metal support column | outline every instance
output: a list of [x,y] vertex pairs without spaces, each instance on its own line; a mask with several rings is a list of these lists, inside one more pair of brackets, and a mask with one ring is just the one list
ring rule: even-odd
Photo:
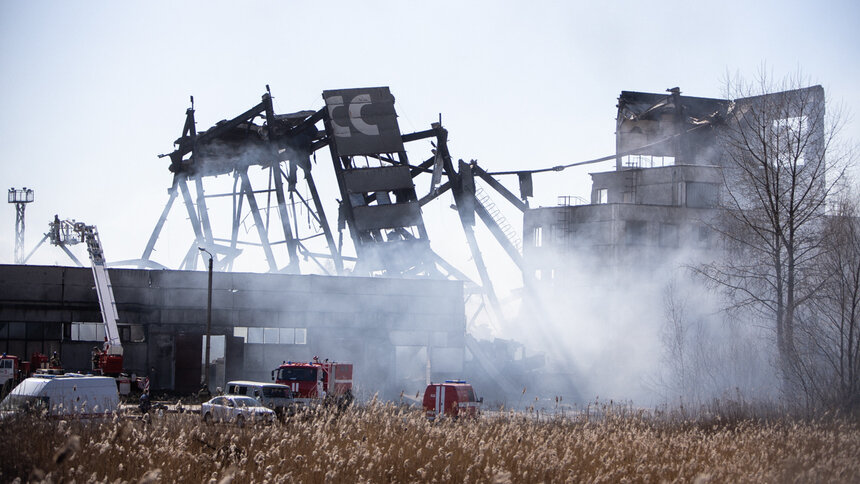
[[259,209],[247,172],[247,167],[238,172],[241,179],[242,190],[248,201],[252,216],[253,216],[270,271],[274,273],[279,271],[270,245],[267,231],[262,219]]
[[442,155],[444,169],[451,185],[455,203],[468,244],[485,293],[489,299],[490,305],[498,321],[504,321],[501,305],[496,294],[481,253],[479,249],[472,225],[474,221],[474,215],[467,214],[465,204],[463,189],[461,180],[462,174],[455,172],[447,145],[447,131],[440,124],[434,123],[433,127],[437,135],[437,150]]

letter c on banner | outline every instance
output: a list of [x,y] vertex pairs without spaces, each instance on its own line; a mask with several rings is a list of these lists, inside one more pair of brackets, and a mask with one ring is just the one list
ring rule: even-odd
[[379,136],[379,130],[378,126],[369,124],[364,121],[361,115],[362,107],[371,103],[371,99],[369,94],[360,94],[353,98],[349,106],[350,121],[357,130],[363,134],[371,136]]
[[349,126],[342,126],[337,124],[334,120],[333,112],[336,107],[343,105],[343,96],[332,96],[325,100],[328,106],[332,129],[335,137],[350,137],[351,134]]

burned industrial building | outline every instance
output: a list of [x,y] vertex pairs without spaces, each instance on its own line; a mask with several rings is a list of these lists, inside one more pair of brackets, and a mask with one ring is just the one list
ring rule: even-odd
[[[435,380],[461,378],[464,370],[465,322],[462,300],[462,283],[455,281],[332,277],[309,275],[218,273],[214,278],[211,334],[222,350],[212,376],[213,389],[232,379],[270,380],[270,372],[284,360],[309,361],[315,357],[354,362],[358,395],[388,398],[422,389],[428,377]],[[154,391],[196,392],[200,387],[206,319],[207,285],[205,272],[158,270],[110,269],[120,316],[119,327],[125,350],[124,363],[126,372],[149,376]],[[104,330],[91,271],[86,268],[0,265],[0,351],[17,355],[59,352],[65,370],[91,372],[91,349],[104,341]]]
[[[532,272],[541,280],[561,279],[573,272],[614,271],[623,278],[638,272],[650,275],[657,267],[678,265],[677,255],[682,254],[691,261],[702,260],[712,254],[719,242],[714,226],[724,184],[731,181],[731,170],[725,162],[726,141],[723,134],[731,110],[736,123],[750,107],[765,102],[779,102],[787,105],[780,119],[770,120],[776,124],[811,113],[791,112],[791,104],[781,100],[795,96],[810,97],[817,116],[823,113],[824,96],[820,85],[804,89],[760,97],[731,100],[682,96],[679,88],[672,88],[665,94],[622,91],[617,103],[615,171],[592,173],[590,201],[559,196],[559,206],[535,208],[525,211],[523,226],[525,244],[524,255]],[[575,258],[575,266],[566,267]],[[822,123],[815,124],[820,131]]]
[[[562,351],[568,351],[585,375],[581,389],[586,394],[644,395],[653,392],[667,332],[666,325],[682,306],[689,321],[727,331],[714,296],[694,275],[695,268],[721,257],[725,248],[724,217],[728,209],[742,213],[748,203],[736,188],[729,198],[740,171],[762,169],[740,166],[729,157],[732,146],[731,134],[748,132],[755,126],[777,131],[787,123],[801,124],[812,131],[805,156],[820,166],[824,95],[820,85],[808,88],[734,100],[682,96],[678,87],[661,94],[623,91],[617,100],[616,155],[598,160],[615,160],[615,170],[591,173],[592,188],[589,201],[560,196],[558,206],[527,209],[523,217],[524,259],[536,290],[526,293],[550,315],[546,328]],[[817,168],[809,163],[808,172]]]
[[[149,376],[153,389],[188,393],[200,389],[206,320],[207,280],[197,263],[212,261],[213,277],[211,334],[218,349],[211,355],[210,387],[235,378],[266,380],[280,362],[318,357],[355,362],[355,382],[361,397],[412,395],[429,381],[464,377],[478,380],[482,393],[502,403],[528,385],[550,395],[566,394],[574,400],[590,394],[583,381],[595,375],[590,367],[576,367],[575,347],[567,346],[564,335],[574,326],[577,339],[637,308],[628,295],[644,284],[660,285],[660,274],[690,260],[703,260],[720,248],[713,227],[727,178],[721,132],[728,116],[763,101],[759,99],[724,100],[682,96],[678,87],[661,94],[623,91],[618,99],[615,150],[615,171],[592,173],[591,199],[578,204],[573,197],[561,197],[558,207],[530,207],[533,174],[563,167],[490,173],[474,161],[454,160],[447,143],[448,132],[438,121],[415,133],[400,133],[392,94],[386,87],[323,91],[324,108],[276,114],[268,88],[261,101],[239,115],[197,132],[193,99],[173,151],[164,155],[172,178],[166,204],[139,259],[116,264],[137,269],[110,268],[125,353],[125,371]],[[91,274],[83,268],[0,265],[0,350],[21,355],[58,351],[68,369],[87,370],[92,347],[102,338],[98,300]],[[471,278],[432,250],[433,235],[425,227],[422,208],[450,191],[477,279]],[[474,231],[479,220],[522,274],[524,301],[520,315],[504,314]],[[525,344],[512,340],[479,341],[467,332],[466,299],[477,296],[485,317],[510,320],[541,336]],[[156,249],[166,220],[179,200],[193,236],[176,271],[158,259]],[[328,213],[317,186],[315,153],[328,148],[339,196],[335,213]],[[523,214],[522,237],[499,217],[490,193]],[[233,272],[235,262],[257,250],[269,273]],[[232,189],[220,193],[208,187],[213,178],[224,175],[233,178]],[[254,186],[249,167],[267,172],[268,187]],[[502,175],[517,175],[519,194],[499,182]],[[408,145],[422,139],[432,143],[426,155]],[[229,214],[212,209],[217,199],[230,202]],[[803,91],[823,101],[823,91],[817,86]],[[547,369],[545,355],[557,363]],[[656,293],[646,293],[652,307]]]
[[[447,130],[437,121],[421,132],[400,134],[393,97],[387,87],[329,90],[323,92],[324,108],[276,114],[268,88],[261,101],[239,115],[198,132],[193,97],[173,151],[165,155],[172,179],[167,201],[139,260],[114,262],[113,267],[138,267],[95,271],[95,286],[113,288],[93,293],[93,276],[83,269],[21,266],[2,267],[9,285],[0,299],[0,337],[10,355],[58,351],[68,369],[87,371],[91,350],[100,343],[99,309],[116,305],[124,372],[149,376],[153,389],[189,393],[201,388],[203,334],[207,332],[207,275],[197,271],[199,261],[208,262],[213,281],[210,340],[215,339],[208,378],[210,388],[231,378],[269,379],[269,372],[283,361],[322,358],[354,362],[357,397],[413,395],[430,380],[467,377],[483,380],[482,394],[501,402],[544,361],[539,354],[528,354],[514,341],[481,342],[466,333],[465,299],[474,296],[488,299],[498,318],[502,315],[472,227],[480,217],[518,264],[521,257],[509,227],[502,227],[487,208],[489,195],[476,196],[475,179],[482,178],[521,209],[527,205],[474,163],[454,162],[447,148]],[[420,207],[451,191],[481,281],[475,282],[432,250]],[[177,271],[157,260],[157,246],[166,221],[177,201],[182,205],[193,236]],[[334,226],[315,182],[315,153],[327,147],[340,194]],[[249,252],[262,256],[269,274],[233,273],[234,263]],[[421,140],[430,140],[433,148],[418,164],[409,162],[406,144]],[[66,246],[82,240],[64,237],[52,228],[42,241],[59,247],[82,266]],[[233,178],[233,189],[222,193],[210,187],[214,178],[226,175]],[[257,187],[248,169],[255,167],[268,173],[268,188]],[[430,192],[419,198],[416,177],[426,177]],[[104,303],[101,292],[115,292],[116,303]],[[232,206],[227,214],[213,206],[225,199]],[[56,218],[51,227],[77,223]]]

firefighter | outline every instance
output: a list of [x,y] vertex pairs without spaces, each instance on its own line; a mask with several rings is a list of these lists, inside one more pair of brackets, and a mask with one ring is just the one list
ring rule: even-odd
[[61,368],[61,364],[58,355],[57,351],[54,351],[50,359],[50,368]]
[[99,368],[99,356],[101,352],[98,346],[94,346],[92,350],[92,369],[95,370]]
[[139,409],[143,414],[147,414],[151,407],[151,404],[148,393],[142,393],[140,398]]

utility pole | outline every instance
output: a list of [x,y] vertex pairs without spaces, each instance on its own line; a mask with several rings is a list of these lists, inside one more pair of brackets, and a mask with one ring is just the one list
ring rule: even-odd
[[11,187],[8,192],[8,203],[14,203],[16,206],[16,224],[14,256],[15,263],[20,264],[24,262],[24,243],[25,221],[24,217],[26,204],[34,201],[34,191],[25,187],[19,190]]
[[210,350],[211,328],[212,302],[213,270],[213,255],[207,250],[201,247],[198,247],[199,250],[209,255],[208,274],[208,287],[207,310],[206,338],[205,341],[205,368],[203,390],[208,394],[210,393],[209,386],[210,364]]

